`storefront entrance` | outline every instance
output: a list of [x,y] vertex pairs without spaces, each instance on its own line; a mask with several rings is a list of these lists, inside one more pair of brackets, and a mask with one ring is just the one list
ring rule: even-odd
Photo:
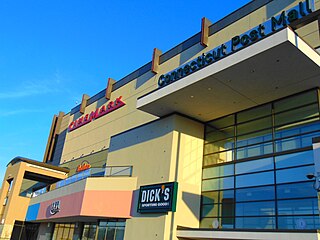
[[75,229],[75,224],[66,224],[62,223],[64,224],[55,224],[52,240],[72,240],[73,238],[74,233]]
[[124,238],[125,225],[125,221],[100,221],[99,223],[95,222],[91,223],[56,223],[54,227],[53,233],[52,240],[71,240],[78,236],[77,240],[81,236],[80,240],[123,240]]

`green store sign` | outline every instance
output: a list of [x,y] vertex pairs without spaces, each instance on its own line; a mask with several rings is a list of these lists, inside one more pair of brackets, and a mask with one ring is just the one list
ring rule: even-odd
[[138,204],[138,209],[136,210],[140,213],[165,213],[169,211],[175,212],[176,210],[177,191],[178,187],[178,182],[170,182],[168,183],[164,183],[152,185],[142,186],[140,188]]

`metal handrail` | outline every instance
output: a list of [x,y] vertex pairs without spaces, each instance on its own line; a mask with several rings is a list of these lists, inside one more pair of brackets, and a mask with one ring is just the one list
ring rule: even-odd
[[108,166],[104,168],[90,168],[73,175],[67,178],[45,187],[33,192],[30,197],[35,197],[43,194],[49,191],[48,190],[48,189],[52,190],[63,187],[70,184],[74,183],[87,178],[90,177],[122,177],[126,176],[127,177],[131,177],[132,175],[132,166]]

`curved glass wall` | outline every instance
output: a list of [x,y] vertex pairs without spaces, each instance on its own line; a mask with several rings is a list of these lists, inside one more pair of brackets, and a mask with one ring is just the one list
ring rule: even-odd
[[217,225],[221,228],[250,229],[320,229],[317,193],[313,187],[313,181],[306,178],[306,174],[314,172],[312,144],[312,138],[320,136],[320,126],[318,96],[317,90],[313,90],[267,104],[211,121],[206,124],[203,166],[201,221],[200,228],[212,228]]

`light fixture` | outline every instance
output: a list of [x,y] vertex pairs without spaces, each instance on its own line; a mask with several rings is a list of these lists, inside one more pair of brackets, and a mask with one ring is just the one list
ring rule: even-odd
[[314,173],[310,173],[306,175],[307,178],[311,180],[314,179],[314,184],[313,186],[316,191],[320,192],[320,175],[319,173],[313,174]]

